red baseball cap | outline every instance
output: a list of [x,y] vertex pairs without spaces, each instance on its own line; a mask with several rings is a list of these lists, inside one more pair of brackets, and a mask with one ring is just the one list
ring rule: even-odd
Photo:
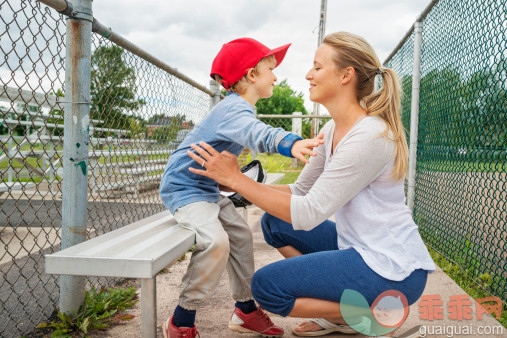
[[238,81],[263,58],[274,54],[276,61],[276,67],[282,62],[288,49],[291,44],[287,44],[283,46],[274,49],[270,49],[261,43],[251,38],[240,38],[231,41],[223,45],[221,49],[213,61],[210,75],[214,80],[214,75],[220,75],[223,79],[222,84],[225,89],[227,89]]

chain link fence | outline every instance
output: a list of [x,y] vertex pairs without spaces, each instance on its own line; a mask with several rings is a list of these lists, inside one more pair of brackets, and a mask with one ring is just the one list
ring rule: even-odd
[[[506,301],[507,287],[507,197],[507,31],[507,2],[498,0],[462,1],[442,0],[432,3],[419,20],[422,24],[422,43],[418,138],[417,147],[417,169],[415,180],[414,218],[426,243],[438,252],[465,268],[471,277],[488,292]],[[410,107],[412,84],[414,32],[410,32],[387,60],[385,66],[396,70],[400,76],[404,92],[403,111],[403,122],[407,131],[410,127]]]
[[[0,282],[0,337],[21,336],[32,331],[36,325],[50,317],[58,306],[59,294],[58,276],[44,274],[44,255],[60,250],[62,218],[62,196],[64,123],[66,35],[66,17],[36,1],[25,0],[21,1],[5,0],[0,2],[0,47],[3,57],[0,62],[0,268],[2,275]],[[88,148],[89,163],[83,167],[88,176],[88,200],[87,239],[102,234],[165,210],[159,198],[158,185],[169,156],[195,124],[203,118],[210,106],[210,95],[98,34],[92,33],[89,144],[79,145]],[[87,285],[110,286],[118,280],[110,278],[87,278]]]
[[[474,278],[489,276],[480,280],[488,291],[504,300],[507,289],[506,199],[507,61],[507,5],[501,0],[462,1],[436,0],[422,17],[423,34],[414,217],[427,244],[467,269]],[[57,306],[59,296],[58,277],[44,274],[44,255],[60,250],[62,215],[63,140],[64,131],[66,18],[55,11],[33,0],[0,0],[0,48],[4,56],[0,61],[0,251],[0,337],[26,334],[52,314]],[[99,30],[100,34],[92,33],[89,144],[79,145],[88,148],[88,201],[87,238],[93,237],[165,210],[159,199],[157,187],[167,159],[189,131],[209,110],[210,93],[188,83],[157,64],[111,41],[110,32]],[[407,132],[410,127],[413,73],[414,35],[411,31],[384,64],[400,74],[404,94],[402,118]],[[321,127],[329,120],[328,116],[282,116],[260,115],[259,119],[265,123],[291,131],[300,131],[304,138],[311,137],[311,119]],[[256,155],[269,172],[286,172],[284,183],[294,182],[302,168],[301,164],[279,155],[245,153],[239,158],[243,165]],[[116,279],[88,278],[88,284],[111,285]]]
[[61,202],[59,198],[61,185],[53,164],[58,161],[63,140],[61,130],[50,113],[59,107],[56,94],[63,87],[66,25],[60,14],[34,2],[24,1],[0,1],[0,46],[2,57],[0,61],[0,254],[0,268],[2,275],[0,282],[0,337],[12,337],[32,331],[34,326],[53,312],[58,299],[57,277],[44,274],[44,254],[58,248],[60,242]]

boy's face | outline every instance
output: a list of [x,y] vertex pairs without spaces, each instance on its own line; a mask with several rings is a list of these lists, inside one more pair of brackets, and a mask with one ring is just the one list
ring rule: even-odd
[[268,98],[272,96],[273,92],[273,88],[277,79],[273,72],[275,65],[270,62],[266,61],[262,61],[259,65],[259,72],[255,74],[256,81],[253,84],[257,92],[259,98]]

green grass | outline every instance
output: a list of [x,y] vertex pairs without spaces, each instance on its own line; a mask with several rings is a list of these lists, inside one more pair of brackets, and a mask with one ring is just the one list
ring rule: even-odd
[[58,320],[47,323],[40,324],[36,328],[45,332],[52,331],[51,337],[62,337],[85,336],[92,330],[98,330],[106,328],[112,323],[132,319],[133,315],[121,315],[120,312],[132,307],[137,301],[137,294],[132,286],[130,289],[120,288],[115,289],[111,288],[105,290],[103,289],[98,292],[93,286],[90,292],[86,292],[84,303],[76,313],[69,315],[58,311]]
[[[474,270],[467,269],[456,262],[453,262],[431,248],[428,248],[431,256],[436,264],[454,281],[468,294],[474,299],[481,298],[490,297],[491,295],[490,291],[493,284],[502,282],[502,276],[493,276],[487,273],[479,274]],[[503,308],[500,319],[498,320],[503,326],[507,328],[507,305],[504,301]]]
[[[39,183],[43,181],[44,180],[42,177],[36,176],[32,176],[34,177],[28,177],[18,178],[14,177],[14,181],[17,182],[30,182]],[[55,176],[54,180],[60,181],[61,179],[60,177],[56,176]],[[2,181],[4,182],[8,182],[7,178],[6,178]],[[45,178],[48,179],[48,177]]]
[[[296,168],[292,168],[291,166],[292,159],[278,154],[258,154],[256,158],[260,161],[264,169],[269,173],[285,173],[285,176],[278,184],[282,185],[294,183],[297,179],[304,166],[299,164]],[[238,158],[241,166],[245,165],[252,160],[251,153],[249,152],[243,152]]]

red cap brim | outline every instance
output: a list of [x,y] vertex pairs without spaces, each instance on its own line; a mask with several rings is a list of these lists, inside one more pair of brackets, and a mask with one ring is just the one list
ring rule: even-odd
[[290,43],[283,46],[270,50],[265,56],[266,57],[272,55],[274,55],[277,62],[275,67],[278,67],[279,65],[283,60],[286,54],[288,49],[291,45]]

